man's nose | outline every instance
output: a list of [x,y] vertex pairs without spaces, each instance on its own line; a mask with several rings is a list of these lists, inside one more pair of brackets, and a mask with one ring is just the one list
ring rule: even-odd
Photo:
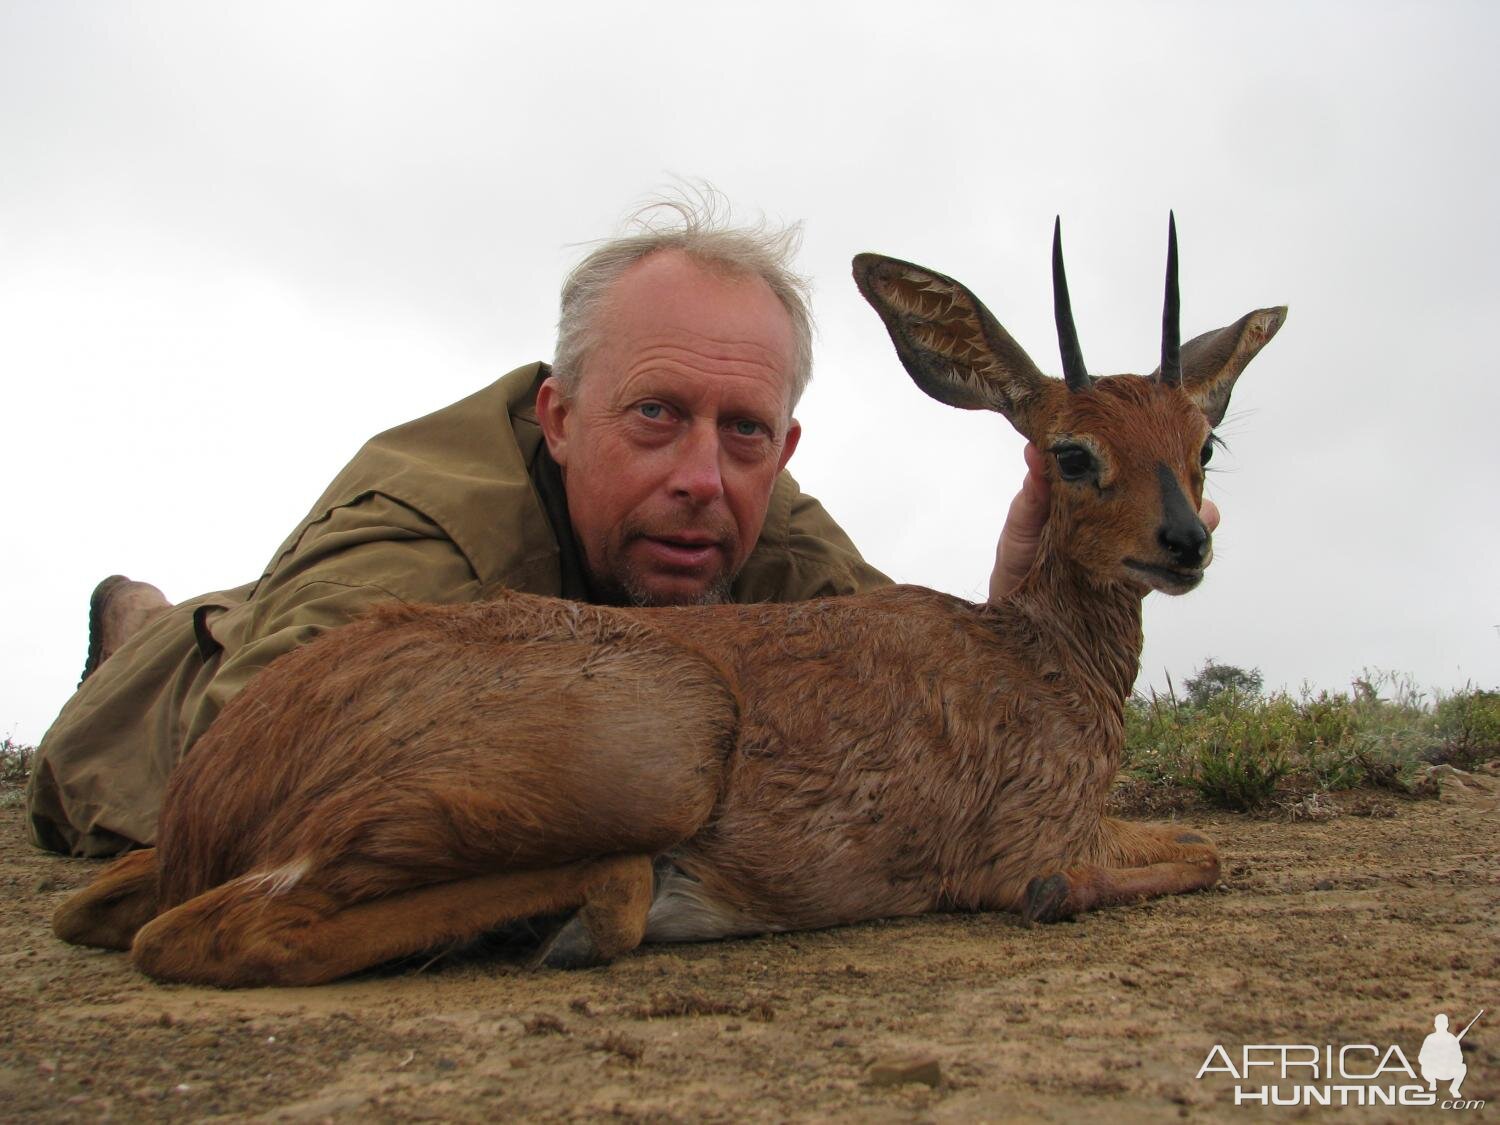
[[674,495],[701,505],[710,504],[724,495],[720,463],[721,451],[717,426],[694,425],[683,437],[678,445],[670,483],[670,490]]

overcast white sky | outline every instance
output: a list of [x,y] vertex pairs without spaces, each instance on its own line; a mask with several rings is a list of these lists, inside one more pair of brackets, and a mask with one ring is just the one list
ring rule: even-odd
[[821,331],[794,472],[888,574],[970,597],[982,596],[1003,511],[1021,475],[1020,441],[1001,418],[948,410],[916,393],[847,275],[850,256],[871,249],[924,263],[969,283],[1046,370],[1058,370],[1047,275],[1051,217],[1062,213],[1082,349],[1097,374],[1155,366],[1166,210],[1175,207],[1182,239],[1184,335],[1226,324],[1257,305],[1290,304],[1288,325],[1241,379],[1210,489],[1226,513],[1209,579],[1193,596],[1148,599],[1143,684],[1185,677],[1206,655],[1263,670],[1270,685],[1344,687],[1365,665],[1408,672],[1423,686],[1500,685],[1495,429],[1500,403],[1489,325],[1500,297],[1500,213],[1495,204],[1500,8],[1482,3],[1214,4],[601,4],[307,3],[88,3],[0,0],[0,409],[4,439],[0,733],[35,742],[69,694],[85,655],[87,593],[113,571],[157,582],[174,600],[247,581],[367,436],[466,395],[517,365],[551,355],[556,291],[581,242],[608,234],[632,203],[675,175],[710,179],[750,215],[803,220]]

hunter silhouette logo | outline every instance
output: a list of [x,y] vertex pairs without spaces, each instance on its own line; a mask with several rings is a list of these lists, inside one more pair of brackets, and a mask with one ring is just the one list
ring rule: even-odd
[[[1331,1044],[1245,1044],[1236,1056],[1216,1043],[1195,1075],[1199,1080],[1218,1073],[1233,1078],[1233,1103],[1287,1106],[1426,1106],[1447,1109],[1483,1109],[1485,1100],[1461,1099],[1461,1087],[1469,1072],[1463,1060],[1461,1041],[1485,1012],[1482,1008],[1456,1036],[1449,1031],[1449,1016],[1440,1012],[1433,1017],[1433,1030],[1422,1042],[1415,1069],[1400,1046],[1393,1043],[1383,1048],[1371,1043]],[[1448,1083],[1446,1096],[1439,1097],[1439,1083]]]
[[1448,1031],[1449,1020],[1446,1014],[1439,1013],[1434,1018],[1434,1031],[1424,1039],[1418,1058],[1422,1077],[1428,1082],[1430,1090],[1434,1091],[1441,1080],[1450,1082],[1449,1095],[1455,1099],[1460,1098],[1460,1087],[1468,1071],[1462,1059],[1461,1040],[1483,1013],[1482,1009],[1456,1037]]

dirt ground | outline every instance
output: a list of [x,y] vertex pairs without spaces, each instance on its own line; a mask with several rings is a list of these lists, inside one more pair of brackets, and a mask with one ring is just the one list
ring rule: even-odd
[[[0,809],[0,966],[0,1119],[33,1121],[227,1118],[238,1121],[570,1120],[610,1115],[629,1120],[1071,1121],[1245,1120],[1268,1110],[1234,1105],[1229,1075],[1195,1077],[1212,1047],[1261,1043],[1398,1044],[1413,1063],[1436,1012],[1448,1012],[1457,1031],[1481,1006],[1489,1010],[1465,1039],[1465,1096],[1491,1102],[1473,1117],[1494,1116],[1500,1081],[1500,778],[1488,773],[1483,788],[1446,785],[1442,799],[1413,801],[1366,793],[1335,797],[1339,816],[1266,820],[1193,809],[1182,820],[1211,832],[1227,857],[1219,891],[1105,911],[1072,923],[1026,929],[1011,915],[942,916],[715,944],[646,948],[605,969],[527,973],[496,954],[455,956],[314,989],[228,992],[153,984],[133,972],[122,955],[66,947],[51,936],[47,918],[67,893],[91,879],[96,864],[46,855],[27,845],[16,793]],[[877,1085],[884,1063],[913,1058],[936,1065],[936,1081]],[[1360,1122],[1411,1120],[1443,1109],[1345,1109]]]

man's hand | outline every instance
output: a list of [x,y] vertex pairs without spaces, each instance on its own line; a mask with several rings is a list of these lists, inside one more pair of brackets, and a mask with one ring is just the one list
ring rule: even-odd
[[995,601],[1009,594],[1020,584],[1035,562],[1049,509],[1050,487],[1044,475],[1043,455],[1035,445],[1028,443],[1023,451],[1028,471],[1020,489],[1011,502],[997,548],[996,561],[990,584],[990,600]]
[[[990,600],[997,600],[1014,591],[1029,572],[1036,558],[1049,509],[1050,486],[1044,475],[1044,456],[1034,444],[1027,444],[1024,453],[1028,471],[1020,489],[1011,503],[997,548],[996,561],[990,584]],[[1209,531],[1215,530],[1220,521],[1220,512],[1212,501],[1204,499],[1199,515]]]

